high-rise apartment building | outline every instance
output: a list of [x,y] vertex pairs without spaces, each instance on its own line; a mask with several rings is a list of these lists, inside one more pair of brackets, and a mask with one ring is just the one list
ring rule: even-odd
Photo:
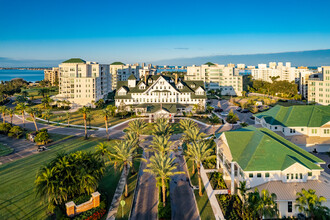
[[109,65],[103,64],[99,64],[95,62],[87,62],[79,58],[73,58],[63,62],[59,66],[59,70],[60,74],[59,79],[59,94],[55,96],[55,100],[66,100],[70,101],[72,107],[93,106],[95,101],[96,102],[101,99],[105,99],[107,97],[108,93],[112,91],[111,86],[111,77],[109,69]]
[[125,64],[121,62],[115,62],[111,64],[110,65],[110,73],[112,77],[112,90],[115,90],[117,87],[117,82],[120,81],[127,81],[129,76],[133,74],[138,80],[140,76],[139,73],[140,66],[137,64],[132,64],[134,65],[129,64]]
[[59,79],[59,68],[57,67],[53,67],[53,68],[48,70],[44,70],[44,79],[45,81],[49,81],[52,86],[56,85],[57,83],[58,85]]
[[217,64],[208,63],[200,66],[195,66],[195,65],[187,67],[187,73],[184,80],[202,80],[204,83],[207,90],[217,89],[221,89],[223,95],[234,95],[241,96],[243,89],[243,81],[244,76],[236,75],[234,69],[233,65],[226,66]]
[[322,69],[322,73],[320,74],[314,75],[309,77],[308,82],[308,102],[314,102],[323,105],[330,105],[330,66],[323,66]]
[[253,79],[266,81],[268,82],[272,82],[271,77],[278,77],[278,80],[284,80],[292,82],[293,80],[294,82],[297,77],[298,72],[295,67],[291,67],[291,63],[287,61],[285,65],[284,66],[282,62],[279,62],[276,66],[276,62],[270,62],[268,68],[266,64],[258,64],[258,68],[252,69],[251,72]]

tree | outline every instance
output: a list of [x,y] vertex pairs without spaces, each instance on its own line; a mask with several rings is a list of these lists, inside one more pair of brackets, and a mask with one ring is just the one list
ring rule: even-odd
[[89,128],[91,128],[91,121],[93,120],[93,116],[90,112],[87,114],[87,118],[86,118],[89,124]]
[[87,114],[90,113],[90,108],[85,106],[83,106],[80,110],[79,109],[80,113],[82,113],[84,122],[85,134],[85,139],[87,139]]
[[213,128],[213,132],[215,135],[215,133],[214,127],[215,129],[214,125],[216,124],[219,124],[220,122],[221,121],[219,117],[213,114],[212,115],[212,116],[208,118],[210,123],[211,123],[211,124]]
[[25,99],[27,97],[29,93],[25,90],[21,92],[22,95]]
[[183,140],[187,142],[185,143],[196,142],[204,138],[205,134],[201,132],[200,133],[200,129],[197,125],[196,127],[191,127],[185,130],[184,129]]
[[138,120],[134,120],[129,122],[127,130],[130,132],[136,133],[138,136],[139,138],[140,136],[146,128],[147,127],[147,123],[142,119],[136,119]]
[[11,123],[10,123],[12,127],[12,119],[14,114],[14,109],[8,108],[7,110],[7,114],[8,113],[10,117],[10,121]]
[[[128,141],[120,141],[122,142],[117,142],[116,144],[111,146],[110,155],[116,163],[117,162],[120,166],[121,170],[124,169],[125,171],[126,177],[127,177],[129,167],[132,167],[133,165],[132,159],[136,156],[136,154],[135,147],[131,145],[132,144]],[[128,191],[127,180],[126,178],[125,184],[125,197],[129,196],[128,195]]]
[[35,126],[36,131],[38,131],[38,128],[36,122],[36,115],[38,115],[39,111],[38,109],[34,108],[27,108],[26,111],[31,117]]
[[45,97],[45,95],[50,91],[46,88],[40,88],[38,91],[38,95],[41,95],[44,99]]
[[10,135],[11,133],[13,137],[14,135],[18,140],[23,133],[23,130],[18,126],[13,126],[9,131]]
[[106,157],[105,156],[108,158],[109,162],[111,161],[110,152],[108,149],[108,147],[107,143],[103,142],[104,143],[100,143],[95,147],[96,151],[96,155],[97,154],[102,157]]
[[49,109],[45,111],[42,115],[43,119],[47,120],[48,125],[49,123],[49,121],[51,117],[53,114]]
[[154,132],[153,130],[154,135],[159,135],[168,136],[172,134],[173,130],[172,126],[168,123],[168,119],[163,118],[158,118],[156,121],[155,125],[154,123]]
[[299,211],[305,213],[307,217],[311,217],[312,220],[317,219],[329,219],[330,217],[330,209],[325,206],[322,206],[322,202],[326,202],[327,200],[322,196],[318,197],[315,193],[316,191],[311,189],[307,190],[303,189],[302,190],[301,192],[297,192],[296,205],[297,206]]
[[44,104],[44,108],[49,108],[51,103],[55,101],[52,99],[47,95],[46,97],[42,98],[41,102]]
[[180,123],[180,128],[184,131],[194,127],[197,127],[197,125],[193,120],[187,119],[181,119],[179,123]]
[[3,124],[5,124],[6,123],[5,118],[6,114],[8,110],[9,109],[5,106],[1,106],[0,108],[1,116],[2,114]]
[[108,105],[107,108],[109,111],[111,116],[114,117],[116,114],[117,107],[112,105]]
[[275,200],[276,200],[276,196],[274,193],[270,194],[267,190],[262,190],[260,194],[258,189],[256,187],[254,192],[252,192],[248,193],[248,200],[247,198],[248,208],[251,213],[252,213],[253,217],[259,219],[263,219],[263,217],[272,218],[277,216],[278,212],[277,204]]
[[105,165],[103,159],[102,161],[96,153],[78,151],[70,154],[60,153],[52,160],[38,171],[35,182],[37,194],[48,203],[48,209],[53,213],[55,206],[60,206],[78,196],[85,194],[92,194],[96,189],[99,182],[103,176],[105,169]]
[[213,150],[209,141],[199,140],[201,141],[193,142],[191,143],[193,144],[188,144],[186,155],[187,154],[188,161],[189,160],[193,161],[192,162],[197,164],[198,179],[199,185],[199,195],[202,196],[201,174],[200,171],[201,164],[203,161],[215,158],[217,157],[214,155],[212,155],[213,151]]
[[164,155],[167,154],[173,150],[169,147],[171,147],[172,143],[173,142],[169,141],[170,137],[168,136],[159,135],[155,135],[153,138],[153,141],[151,143],[152,150],[156,153]]
[[246,91],[242,91],[242,96],[245,97],[246,97],[247,92]]
[[238,189],[242,197],[242,208],[241,213],[243,220],[244,218],[245,209],[246,205],[247,195],[246,196],[247,191],[251,189],[252,188],[247,188],[246,183],[247,185],[246,181],[240,181],[239,184],[240,182],[240,186],[236,189]]
[[19,103],[15,108],[18,112],[19,110],[22,116],[23,124],[24,129],[25,127],[25,111],[27,110],[27,106],[23,103]]
[[[179,174],[184,174],[184,172],[176,172],[173,170],[177,169],[177,165],[174,162],[174,158],[170,158],[169,155],[156,153],[155,155],[150,158],[150,163],[148,163],[146,167],[143,171],[146,172],[150,173],[155,176],[157,183],[161,186],[163,199],[163,205],[165,208],[166,202],[166,183],[170,178],[172,176]],[[143,159],[146,163],[148,161],[144,159]]]
[[66,116],[68,127],[70,126],[70,119],[71,117],[70,112],[66,112]]
[[96,107],[99,108],[103,108],[103,107],[105,103],[103,99],[101,99],[96,102],[95,103]]
[[238,120],[239,122],[239,119],[237,115],[232,111],[234,110],[230,110],[230,112],[229,112],[227,117],[226,120],[227,122],[231,124],[235,124]]
[[45,144],[49,143],[51,141],[50,136],[47,130],[48,129],[42,129],[38,132],[37,133],[34,140],[36,143],[44,145]]
[[210,113],[214,110],[214,107],[210,106],[207,106],[207,112]]
[[107,109],[103,109],[101,113],[104,119],[106,130],[107,139],[109,140],[108,125],[108,119],[110,115],[110,113],[109,109],[105,108]]

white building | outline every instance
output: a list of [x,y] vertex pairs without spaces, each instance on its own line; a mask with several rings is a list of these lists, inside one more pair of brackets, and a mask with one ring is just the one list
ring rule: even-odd
[[191,111],[194,104],[198,104],[201,108],[205,109],[206,99],[206,94],[203,83],[202,81],[185,81],[178,79],[177,75],[174,77],[159,75],[154,75],[150,76],[146,75],[139,82],[132,74],[127,81],[118,82],[115,98],[115,104],[119,109],[124,108],[131,110],[135,110],[138,114],[147,115],[151,115],[156,118],[159,114],[172,116],[183,111]]
[[54,97],[55,100],[65,100],[70,101],[72,107],[93,106],[93,103],[101,99],[106,99],[108,93],[112,91],[111,86],[111,78],[109,70],[109,65],[103,64],[99,64],[95,62],[87,62],[79,58],[73,58],[63,62],[59,66],[59,70],[60,74],[59,79],[59,94]]
[[240,181],[246,181],[248,189],[250,186],[252,191],[257,187],[260,193],[263,189],[267,189],[270,193],[275,193],[277,197],[276,201],[280,212],[280,218],[284,216],[296,216],[299,212],[295,206],[296,194],[303,189],[315,189],[318,196],[324,196],[328,201],[322,205],[330,207],[330,186],[320,176],[324,169],[319,166],[325,162],[307,152],[280,136],[265,128],[256,128],[251,126],[233,131],[222,132],[216,139],[217,149],[217,169],[221,168],[224,175],[224,179],[230,180],[231,194],[237,193],[240,195],[237,189],[240,185]]
[[139,72],[141,68],[138,64],[132,64],[134,65],[129,64],[125,64],[121,62],[112,62],[114,63],[110,64],[110,73],[112,77],[112,90],[115,90],[117,87],[117,82],[120,81],[127,81],[128,77],[133,74],[136,78],[139,78],[140,77]]
[[244,77],[239,75],[235,75],[234,67],[231,65],[228,66],[210,63],[205,64],[200,66],[195,66],[195,65],[187,67],[187,73],[185,77],[186,80],[202,80],[204,83],[207,90],[217,89],[221,89],[222,95],[234,95],[241,96],[243,89]]
[[142,79],[145,75],[149,76],[147,75],[155,75],[157,70],[156,68],[152,68],[149,64],[148,66],[145,66],[139,69],[139,79]]
[[323,66],[322,68],[322,72],[321,74],[317,74],[318,77],[314,77],[310,76],[308,80],[307,79],[308,85],[308,102],[314,102],[321,105],[330,105],[330,66]]
[[278,80],[285,80],[290,82],[295,81],[295,80],[298,76],[299,70],[298,72],[296,67],[291,67],[291,63],[287,61],[285,65],[284,66],[282,62],[279,62],[276,66],[276,62],[270,62],[268,67],[267,68],[267,64],[258,64],[258,68],[254,69],[251,70],[251,74],[254,80],[261,80],[269,82],[272,82],[271,77],[278,77]]

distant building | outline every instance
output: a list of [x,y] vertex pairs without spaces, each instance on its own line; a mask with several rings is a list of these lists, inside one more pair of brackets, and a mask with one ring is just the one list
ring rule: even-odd
[[276,105],[276,106],[267,111],[261,113],[255,114],[255,123],[260,125],[273,131],[277,131],[282,132],[284,136],[303,135],[319,137],[330,137],[330,106],[306,105],[299,105],[287,107]]
[[314,102],[318,104],[325,105],[330,105],[330,66],[323,66],[322,68],[322,72],[323,73],[310,76],[308,80],[308,102]]
[[141,80],[137,80],[135,76],[131,75],[127,81],[122,81],[118,82],[115,97],[115,104],[118,109],[134,110],[138,115],[147,115],[152,118],[165,117],[169,117],[187,111],[192,111],[193,105],[198,104],[201,108],[205,109],[206,99],[206,94],[203,81],[192,80],[190,81],[180,80],[177,76],[173,77],[158,75],[145,75]]
[[276,62],[270,62],[268,68],[266,64],[258,64],[258,68],[252,69],[251,72],[253,79],[257,80],[261,80],[269,82],[272,82],[271,77],[278,77],[277,81],[278,80],[285,80],[291,82],[295,82],[296,76],[297,76],[297,72],[295,67],[291,67],[291,63],[290,62],[286,62],[285,67],[282,62],[279,62],[276,66]]
[[108,94],[108,93],[112,91],[111,86],[111,76],[109,70],[109,65],[103,64],[99,64],[95,62],[87,62],[79,58],[73,58],[62,62],[59,66],[60,75],[59,86],[59,94],[55,96],[55,100],[65,100],[70,101],[72,107],[93,106],[95,105],[93,103],[101,99],[106,99]]
[[58,67],[54,67],[50,70],[44,70],[44,79],[45,81],[49,81],[52,86],[54,86],[58,84],[59,82],[59,69]]
[[217,169],[221,168],[225,180],[230,180],[231,193],[240,195],[238,188],[241,181],[246,181],[248,187],[252,192],[256,187],[260,191],[266,189],[271,193],[275,193],[279,211],[279,217],[297,216],[299,212],[295,206],[297,197],[296,193],[304,189],[315,189],[318,196],[324,196],[328,201],[321,204],[330,207],[330,186],[321,177],[323,169],[320,165],[325,163],[324,161],[302,149],[275,133],[265,128],[257,128],[250,126],[233,131],[227,131],[220,134],[215,141],[217,145]]
[[144,66],[144,67],[139,69],[139,79],[142,79],[145,75],[149,76],[151,75],[155,75],[157,71],[157,69],[156,68],[152,68],[149,66]]
[[229,95],[233,96],[234,95],[241,96],[243,91],[244,77],[235,73],[233,65],[229,65],[230,67],[223,65],[215,64],[211,63],[207,63],[200,66],[195,66],[195,65],[187,67],[187,73],[185,76],[185,80],[202,80],[204,83],[207,90],[217,89],[221,90],[222,95]]
[[132,74],[137,78],[141,77],[139,75],[140,66],[137,64],[132,64],[134,65],[129,64],[125,64],[121,62],[112,62],[114,63],[110,64],[110,73],[112,77],[112,90],[115,90],[117,87],[117,82],[120,81],[126,81],[131,74]]

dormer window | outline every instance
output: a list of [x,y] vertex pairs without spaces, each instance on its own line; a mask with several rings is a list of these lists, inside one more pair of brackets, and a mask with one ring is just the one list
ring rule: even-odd
[[191,84],[191,88],[195,88],[195,84]]
[[149,79],[148,82],[149,83],[151,84],[152,83],[152,79]]

